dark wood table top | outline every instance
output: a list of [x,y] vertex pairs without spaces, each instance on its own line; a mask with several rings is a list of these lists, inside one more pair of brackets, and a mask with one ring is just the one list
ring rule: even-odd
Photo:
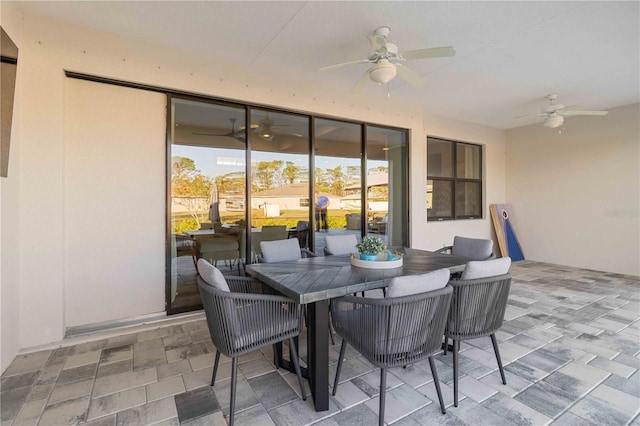
[[406,248],[396,250],[404,254],[403,266],[391,269],[372,269],[356,267],[351,265],[349,255],[340,255],[299,259],[299,260],[271,263],[253,264],[245,266],[247,273],[275,289],[295,301],[304,304],[388,286],[390,279],[399,276],[420,274],[447,267],[452,273],[462,271],[469,259],[463,257]]

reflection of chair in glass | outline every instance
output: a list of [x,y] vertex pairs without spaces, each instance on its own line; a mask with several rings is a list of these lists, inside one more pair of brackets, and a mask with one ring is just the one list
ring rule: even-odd
[[451,308],[445,330],[445,352],[447,347],[449,338],[453,338],[454,405],[458,407],[458,356],[460,341],[482,337],[490,335],[503,384],[506,382],[495,333],[502,326],[511,282],[511,276],[508,272],[512,260],[508,258],[480,261],[472,261],[467,264],[460,279],[451,279],[450,284],[453,288],[453,295],[451,303]]
[[288,231],[289,238],[294,237],[298,238],[299,243],[301,248],[308,248],[309,225],[309,221],[298,221],[296,227]]
[[171,237],[174,238],[176,250],[176,256],[192,256],[193,261],[195,267],[196,263],[196,258],[197,254],[195,246],[195,241],[187,236],[175,234]]
[[198,256],[217,266],[217,261],[230,261],[232,268],[234,262],[240,259],[240,250],[238,238],[230,235],[223,237],[218,237],[213,235],[211,236],[200,236],[196,237]]
[[212,342],[216,348],[216,354],[211,382],[214,387],[221,353],[228,357],[232,358],[229,424],[234,425],[238,357],[266,346],[288,340],[291,357],[301,389],[303,400],[307,399],[302,379],[294,337],[299,336],[301,330],[300,311],[299,305],[286,297],[263,294],[262,284],[254,279],[243,277],[224,277],[220,271],[201,258],[198,262],[198,283]]
[[358,251],[354,248],[357,243],[357,237],[353,234],[348,234],[344,235],[327,235],[325,238],[325,242],[324,255],[336,255],[347,254]]
[[361,214],[359,213],[349,213],[345,215],[346,223],[346,229],[349,230],[360,230],[361,228]]
[[267,241],[280,240],[287,239],[288,234],[286,229],[286,225],[275,225],[273,226],[263,226],[260,233],[261,235],[261,241]]
[[447,246],[437,250],[436,253],[444,253],[448,252],[454,255],[465,257],[469,259],[477,261],[496,258],[493,252],[493,241],[486,239],[478,239],[455,236],[454,241],[452,246]]
[[387,369],[412,364],[428,358],[442,413],[446,413],[436,369],[432,355],[441,348],[445,322],[449,311],[452,289],[447,283],[449,279],[449,270],[442,269],[427,274],[399,277],[393,279],[387,290],[387,298],[377,299],[346,296],[331,300],[332,321],[336,332],[343,338],[332,395],[336,394],[347,344],[351,345],[375,366],[381,368],[380,382],[379,425],[383,425],[384,421]]
[[374,218],[374,220],[370,225],[370,232],[382,234],[386,234],[387,223],[388,221],[388,215],[386,214],[381,218]]

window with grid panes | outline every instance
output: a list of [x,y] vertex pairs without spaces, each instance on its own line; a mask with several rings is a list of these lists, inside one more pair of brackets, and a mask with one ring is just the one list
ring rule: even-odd
[[428,221],[482,218],[482,147],[479,145],[442,139],[433,137],[427,137],[427,211]]

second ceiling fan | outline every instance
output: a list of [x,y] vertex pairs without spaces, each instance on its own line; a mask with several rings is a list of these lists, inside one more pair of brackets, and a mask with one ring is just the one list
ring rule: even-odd
[[450,46],[403,51],[399,51],[398,46],[387,41],[391,28],[387,26],[381,26],[368,36],[369,41],[374,52],[365,59],[357,60],[319,68],[318,71],[325,71],[362,63],[374,63],[361,77],[352,90],[357,93],[362,89],[368,80],[380,85],[388,83],[398,75],[408,83],[415,87],[422,87],[424,80],[417,74],[405,66],[401,62],[408,60],[445,57],[455,56],[455,49]]

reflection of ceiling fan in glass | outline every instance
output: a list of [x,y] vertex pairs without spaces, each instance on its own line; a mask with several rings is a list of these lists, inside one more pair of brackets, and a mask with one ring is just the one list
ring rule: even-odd
[[[252,132],[256,134],[261,138],[270,141],[275,137],[277,128],[284,127],[290,127],[290,124],[276,124],[274,120],[270,118],[267,114],[264,118],[260,119],[257,124],[251,124],[250,127]],[[222,136],[231,137],[242,142],[246,142],[245,137],[245,132],[246,126],[242,126],[236,129],[235,125],[238,119],[234,118],[230,118],[231,126],[231,131],[226,133],[214,133],[192,132],[192,134],[200,136]],[[301,137],[303,136],[297,133],[289,133],[294,136]]]
[[[275,124],[274,120],[271,119],[267,114],[264,118],[260,120],[254,131],[258,134],[258,136],[266,140],[272,140],[276,133],[274,128],[279,127],[290,127],[290,125],[284,124]],[[252,123],[252,129],[254,126]]]
[[229,120],[231,123],[231,131],[223,134],[215,133],[192,132],[193,135],[202,136],[222,136],[231,137],[237,140],[242,142],[246,142],[244,135],[244,127],[236,130],[235,125],[237,118],[230,118]]

